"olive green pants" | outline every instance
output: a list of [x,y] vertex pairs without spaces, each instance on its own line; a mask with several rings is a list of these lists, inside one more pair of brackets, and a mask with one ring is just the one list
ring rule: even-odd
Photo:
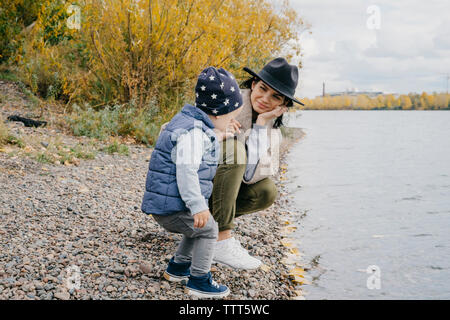
[[246,167],[246,153],[245,146],[239,141],[235,139],[229,139],[221,143],[222,155],[222,163],[219,163],[213,183],[213,189],[212,194],[209,200],[210,211],[219,227],[219,231],[229,230],[234,228],[234,221],[236,217],[266,209],[272,205],[276,198],[278,193],[275,183],[271,179],[266,178],[254,184],[246,184],[242,182]]

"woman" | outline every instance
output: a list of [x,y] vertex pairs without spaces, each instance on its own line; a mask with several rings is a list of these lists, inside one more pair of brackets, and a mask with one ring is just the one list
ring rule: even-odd
[[304,105],[294,98],[295,91],[298,81],[298,67],[289,64],[284,58],[276,58],[268,63],[258,74],[247,68],[243,69],[253,76],[242,84],[243,107],[241,113],[235,121],[234,126],[240,129],[240,134],[234,139],[226,140],[222,146],[222,162],[217,169],[209,205],[212,214],[219,226],[219,232],[214,261],[239,269],[255,269],[261,265],[261,261],[251,256],[231,234],[234,227],[234,219],[242,215],[266,209],[272,205],[277,196],[277,189],[275,183],[269,178],[278,171],[278,152],[281,139],[281,133],[279,128],[282,124],[282,116],[294,102]]

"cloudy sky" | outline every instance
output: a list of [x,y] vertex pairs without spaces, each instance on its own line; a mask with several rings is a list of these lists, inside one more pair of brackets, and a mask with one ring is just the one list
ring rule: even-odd
[[312,34],[304,33],[300,36],[303,49],[303,68],[300,73],[301,80],[297,92],[298,96],[314,97],[322,94],[322,82],[326,81],[326,92],[336,92],[354,88],[360,91],[379,91],[397,93],[422,92],[444,92],[446,88],[446,73],[450,74],[450,0],[380,0],[376,1],[364,0],[290,0],[291,6],[307,21],[312,24]]

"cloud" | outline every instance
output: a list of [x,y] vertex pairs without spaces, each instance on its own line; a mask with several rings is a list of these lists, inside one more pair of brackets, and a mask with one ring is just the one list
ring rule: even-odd
[[[446,20],[442,24],[438,26],[438,30],[436,35],[433,39],[434,49],[439,50],[449,51],[450,49],[450,21]],[[447,56],[450,53],[446,52]]]
[[[306,34],[302,35],[301,43],[303,48],[303,68],[300,73],[301,80],[297,95],[313,97],[322,93],[322,81],[326,82],[327,91],[343,91],[350,87],[357,87],[361,90],[370,90],[374,88],[380,88],[385,91],[401,93],[444,90],[441,72],[450,72],[450,23],[446,17],[450,9],[450,2],[446,1],[431,0],[426,2],[415,0],[408,1],[402,0],[394,1],[382,0],[375,2],[360,0],[344,0],[339,2],[328,0],[319,1],[311,0],[290,0],[291,6],[295,8],[303,18],[312,23],[312,35]],[[379,29],[372,30],[367,27],[367,20],[371,16],[367,12],[367,8],[374,4],[378,6],[380,14]]]

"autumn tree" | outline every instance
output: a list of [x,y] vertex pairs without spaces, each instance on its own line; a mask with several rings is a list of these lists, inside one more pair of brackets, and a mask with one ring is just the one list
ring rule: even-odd
[[378,110],[383,109],[394,110],[401,109],[405,110],[420,109],[441,109],[449,109],[450,95],[443,93],[437,94],[439,93],[428,94],[424,91],[421,95],[412,93],[405,95],[401,95],[397,97],[392,94],[383,95],[379,95],[375,97],[369,97],[365,95],[350,96],[346,95],[330,96],[328,95],[324,97],[320,96],[313,99],[298,98],[308,102],[305,106],[300,109],[304,110],[311,109],[343,110],[341,109],[370,110]]
[[400,98],[401,103],[400,104],[402,109],[405,110],[410,110],[412,106],[412,103],[410,97],[406,95],[402,95]]
[[26,28],[31,26],[36,20],[40,10],[45,0],[2,0],[0,4],[0,63],[7,61],[16,51],[21,46],[22,38],[19,34]]
[[[81,0],[72,2],[43,0],[46,4],[41,7],[34,26],[27,34],[27,40],[17,55],[16,61],[21,77],[34,91],[44,97],[51,96],[64,101],[68,105],[85,101],[96,107],[114,104],[127,104],[141,109],[156,108],[158,113],[167,118],[176,112],[184,102],[192,101],[194,81],[201,70],[210,65],[227,68],[241,80],[248,75],[241,70],[245,66],[258,69],[275,56],[283,55],[289,59],[293,55],[301,54],[299,35],[309,27],[286,1],[276,8],[267,0]],[[71,16],[66,9],[74,3],[81,11],[81,28],[69,29],[66,22]]]

